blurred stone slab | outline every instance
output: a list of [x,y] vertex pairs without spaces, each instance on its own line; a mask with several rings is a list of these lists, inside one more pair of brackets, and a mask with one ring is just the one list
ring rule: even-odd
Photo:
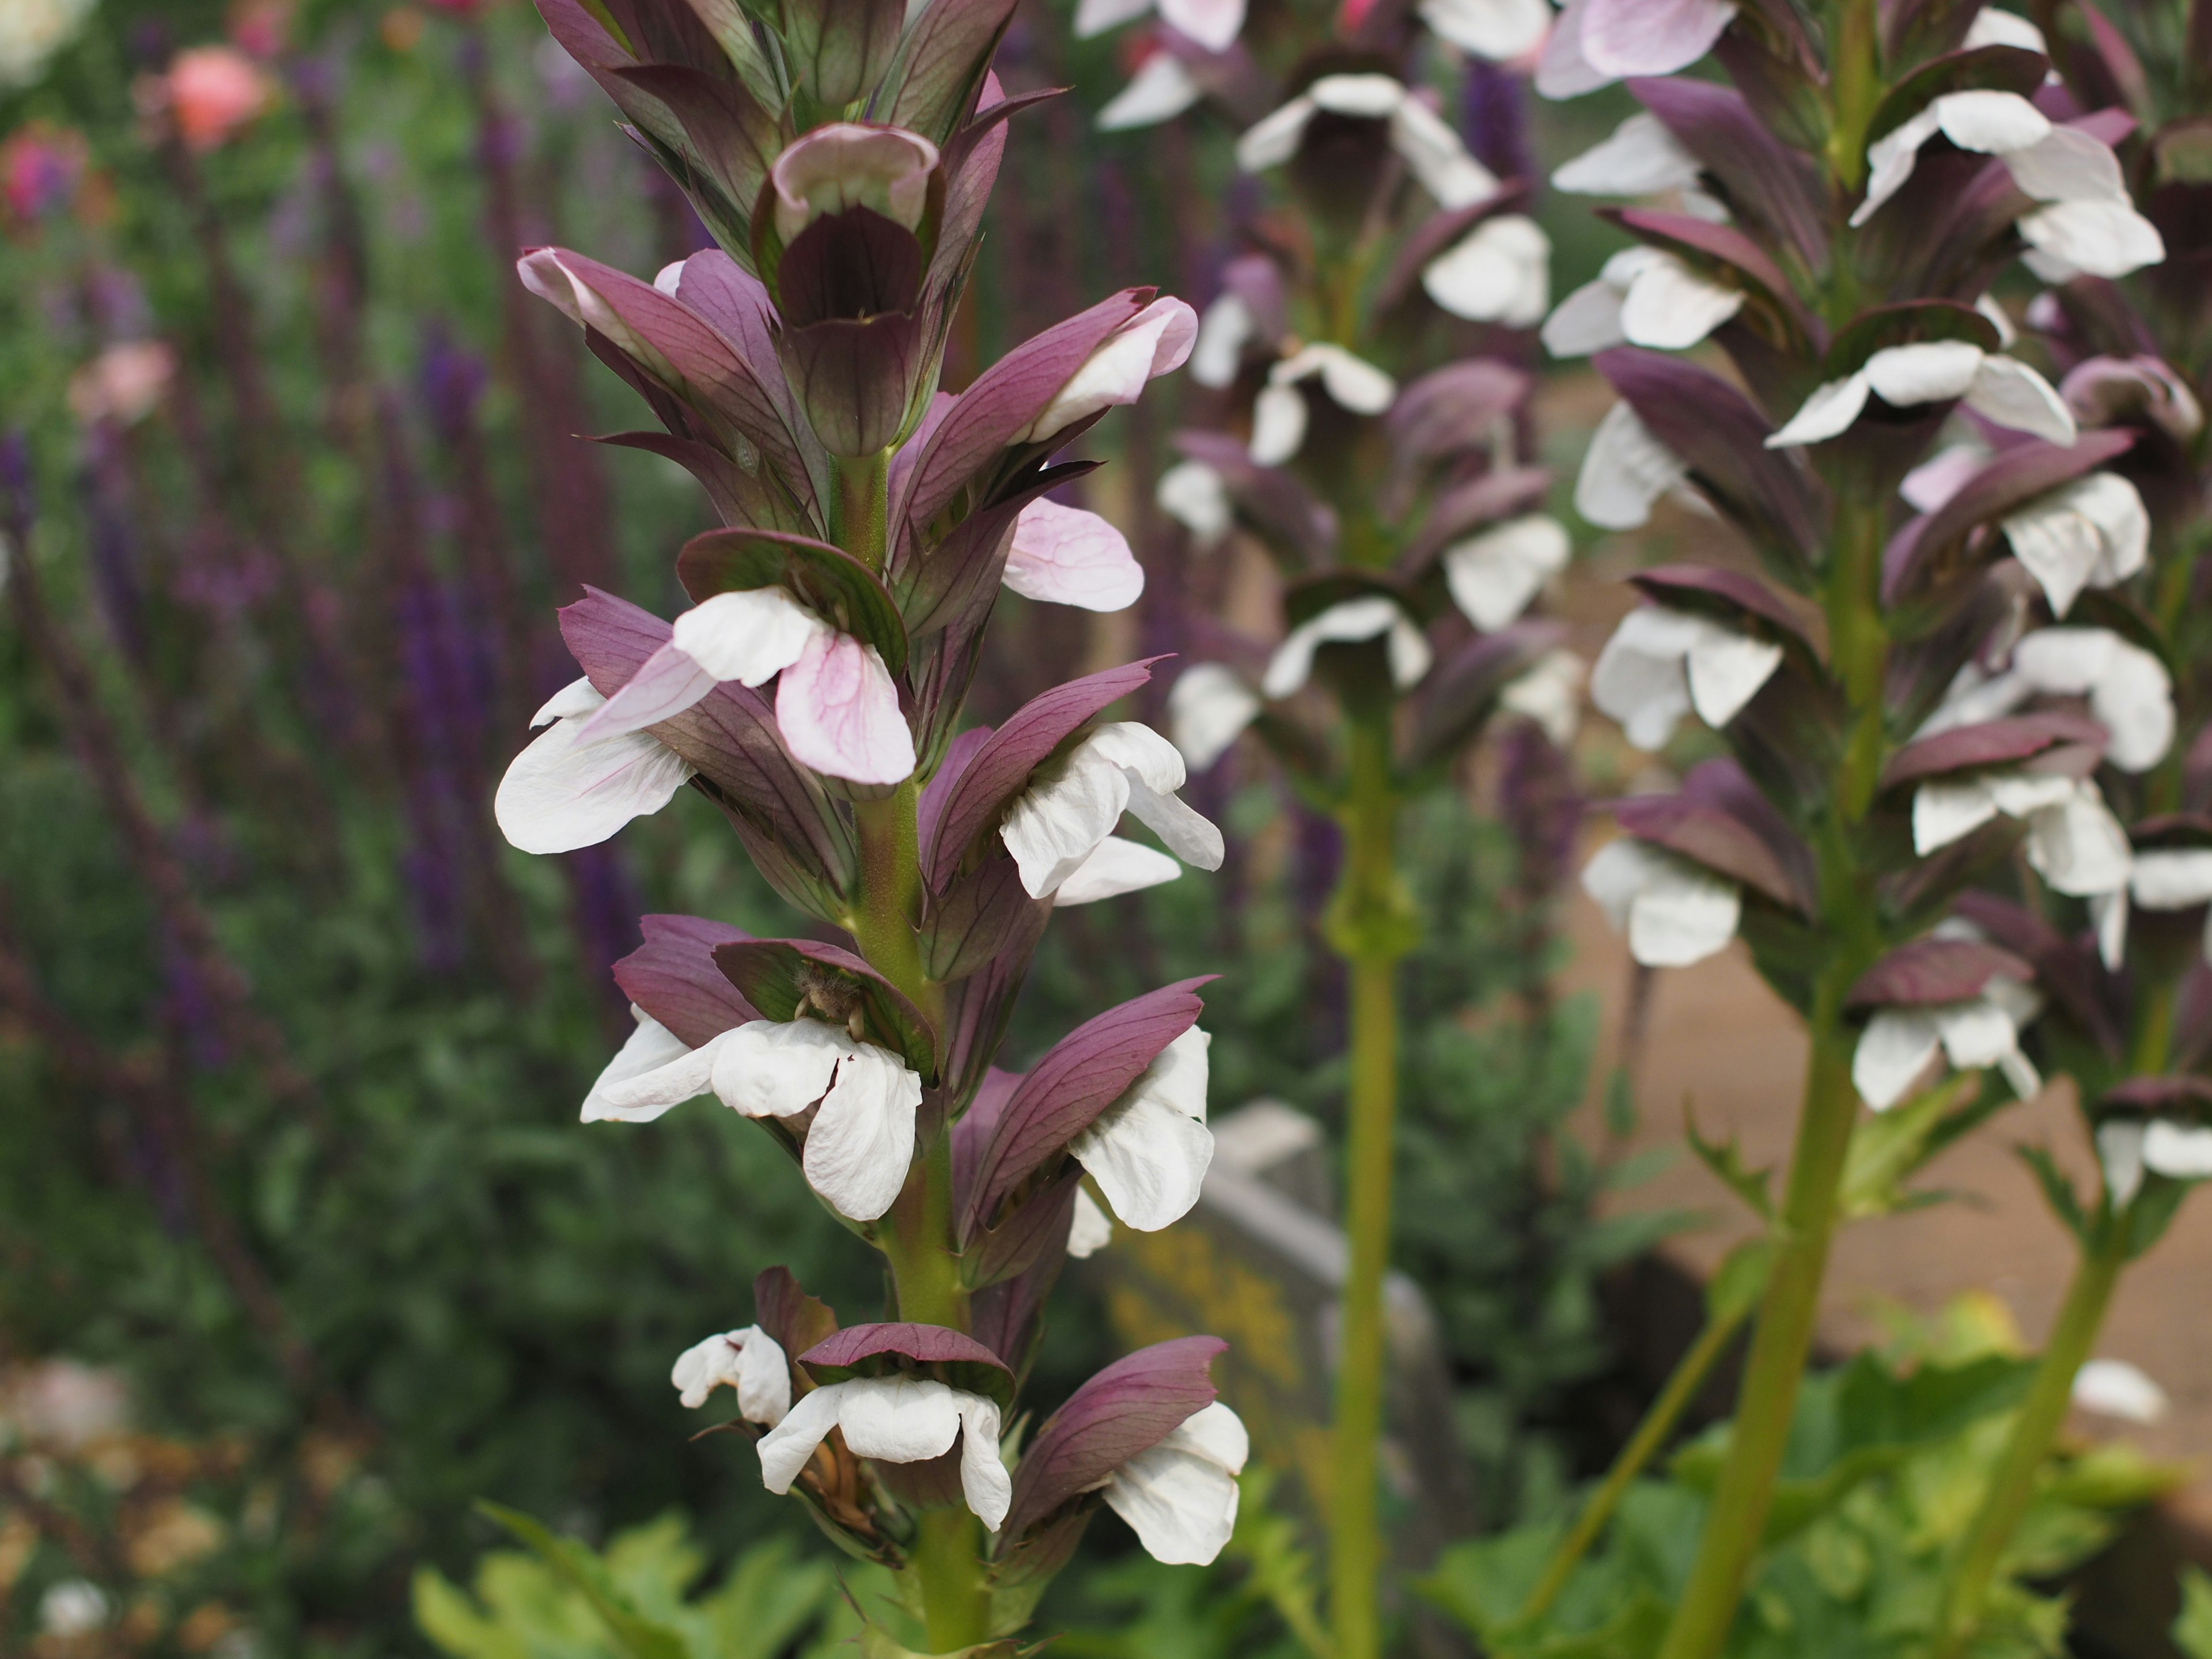
[[[1103,1282],[1115,1334],[1131,1348],[1190,1334],[1212,1333],[1230,1343],[1212,1374],[1251,1431],[1256,1455],[1284,1474],[1283,1501],[1316,1520],[1326,1512],[1339,1303],[1348,1261],[1345,1236],[1322,1212],[1331,1189],[1320,1125],[1279,1102],[1262,1100],[1214,1119],[1215,1152],[1197,1208],[1176,1226],[1146,1235],[1117,1225],[1110,1245],[1088,1265]],[[1425,1566],[1445,1540],[1471,1530],[1474,1508],[1465,1469],[1452,1440],[1450,1381],[1432,1310],[1412,1280],[1394,1273],[1385,1288],[1389,1349],[1384,1464],[1386,1519],[1399,1560]]]

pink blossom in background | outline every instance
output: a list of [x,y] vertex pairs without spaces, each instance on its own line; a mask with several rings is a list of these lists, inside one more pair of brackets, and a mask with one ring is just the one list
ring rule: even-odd
[[175,373],[176,361],[173,348],[161,341],[134,341],[112,344],[73,374],[67,394],[70,410],[81,423],[88,427],[105,420],[128,427],[149,415],[163,397]]
[[76,199],[87,172],[88,156],[83,137],[73,131],[33,121],[0,143],[0,199],[4,199],[9,222],[25,225],[65,211]]
[[274,98],[274,87],[264,72],[242,52],[228,46],[193,48],[178,55],[162,83],[163,100],[178,135],[190,149],[204,152],[216,148],[268,109]]

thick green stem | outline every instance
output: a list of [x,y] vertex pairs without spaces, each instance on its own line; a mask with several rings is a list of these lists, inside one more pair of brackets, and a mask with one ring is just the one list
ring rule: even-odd
[[1962,1652],[1975,1632],[1991,1581],[2034,1491],[2035,1480],[2068,1413],[2075,1376],[2090,1354],[2126,1256],[2129,1230],[2125,1212],[2106,1208],[2094,1246],[2083,1254],[2031,1386],[1951,1576],[1942,1625],[1944,1659]]
[[1659,1653],[1659,1659],[1709,1659],[1722,1649],[1763,1535],[1802,1376],[1810,1346],[1828,1252],[1838,1215],[1838,1194],[1858,1105],[1850,1075],[1851,1041],[1841,1021],[1842,994],[1857,969],[1847,975],[1832,972],[1824,977],[1816,998],[1803,1109],[1778,1232],[1772,1272],[1759,1315],[1728,1449],[1688,1583]]
[[915,927],[921,918],[922,881],[919,864],[917,808],[921,793],[919,782],[911,777],[885,798],[854,803],[860,848],[860,896],[845,923],[868,963],[910,999],[934,1024],[942,1021],[943,988],[926,973]]
[[1382,1423],[1386,1340],[1384,1289],[1389,1249],[1398,1056],[1395,969],[1414,937],[1412,909],[1395,868],[1396,792],[1390,765],[1390,708],[1385,698],[1377,706],[1350,712],[1350,779],[1342,818],[1346,834],[1345,868],[1326,923],[1329,941],[1350,967],[1350,1049],[1346,1221],[1350,1257],[1343,1291],[1328,1507],[1331,1554],[1331,1613],[1337,1659],[1377,1659],[1381,1647],[1379,1584],[1382,1553],[1378,1510],[1378,1443]]
[[888,470],[889,449],[868,457],[837,459],[835,464],[838,493],[834,502],[833,537],[842,549],[873,569],[882,569],[886,562],[888,533]]
[[932,1654],[948,1654],[989,1640],[991,1601],[979,1560],[984,1537],[981,1522],[963,1507],[926,1510],[920,1515],[911,1562],[923,1582],[927,1637]]
[[1577,1565],[1605,1528],[1625,1493],[1669,1437],[1680,1418],[1748,1316],[1747,1306],[1710,1317],[1698,1338],[1680,1361],[1628,1443],[1622,1449],[1602,1483],[1586,1503],[1572,1528],[1554,1552],[1520,1612],[1519,1620],[1530,1622],[1547,1613]]

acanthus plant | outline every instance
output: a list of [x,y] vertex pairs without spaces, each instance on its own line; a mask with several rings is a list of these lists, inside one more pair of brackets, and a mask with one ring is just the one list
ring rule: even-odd
[[[1606,209],[1636,244],[1553,313],[1544,336],[1555,356],[1589,354],[1621,399],[1598,426],[1577,485],[1578,510],[1601,526],[1636,528],[1662,495],[1686,490],[1743,536],[1763,573],[1675,565],[1636,577],[1643,598],[1593,666],[1591,696],[1639,747],[1658,748],[1692,715],[1729,751],[1692,769],[1678,792],[1617,803],[1624,838],[1602,849],[1584,879],[1647,965],[1687,965],[1742,937],[1764,978],[1807,1019],[1811,1050],[1793,1158],[1778,1196],[1719,1149],[1700,1147],[1771,1224],[1740,1271],[1759,1285],[1739,1405],[1695,1553],[1651,1637],[1662,1659],[1701,1659],[1723,1650],[1769,1522],[1833,1232],[1843,1216],[1884,1207],[1856,1182],[1878,1165],[1888,1181],[2040,1081],[2022,1032],[2048,1030],[2084,965],[2060,924],[2020,921],[1972,884],[2007,874],[2036,913],[2079,920],[2115,950],[2136,860],[2118,814],[2175,770],[2172,654],[2130,593],[2150,577],[2142,441],[2017,328],[1991,285],[2064,269],[2099,291],[2165,257],[2160,230],[2130,203],[2117,153],[2134,120],[2058,90],[2029,20],[1967,4],[1841,0],[1814,15],[1788,3],[1579,0],[1563,14],[1540,58],[1538,90],[1568,97],[1623,78],[1643,112],[1559,176],[1566,188],[1634,199],[1674,191],[1677,205]],[[1504,1645],[1531,1641],[1603,1519],[1585,1515]],[[1728,374],[1667,355],[1698,347],[1725,359]],[[1711,55],[1728,82],[1677,74]],[[2101,1239],[2123,1228],[2106,1201],[2090,1228]],[[2008,1522],[2028,1493],[1992,1492]],[[1987,1075],[1922,1085],[1946,1066]]]
[[1148,680],[1150,662],[1110,670],[1048,690],[996,728],[961,726],[962,707],[999,589],[1106,610],[1131,603],[1143,580],[1125,542],[1103,520],[1047,498],[1091,469],[1053,458],[1187,356],[1196,326],[1189,307],[1139,289],[1118,294],[1017,348],[957,397],[938,390],[944,343],[1018,100],[1006,98],[988,68],[1011,0],[934,0],[908,22],[899,0],[746,14],[720,0],[539,0],[551,32],[618,105],[721,243],[644,281],[558,248],[526,253],[522,280],[583,327],[592,350],[643,397],[666,429],[617,441],[678,460],[703,483],[726,526],[685,545],[676,570],[694,604],[672,623],[597,590],[561,613],[582,678],[550,701],[498,793],[501,826],[525,850],[554,853],[598,842],[690,787],[719,808],[775,890],[854,945],[750,938],[700,917],[646,917],[644,945],[616,968],[638,1028],[589,1093],[583,1116],[640,1122],[708,1093],[775,1135],[823,1204],[885,1258],[891,1297],[883,1322],[844,1327],[779,1267],[757,1281],[752,1322],[688,1350],[672,1376],[688,1403],[732,1386],[770,1491],[796,1492],[833,1540],[898,1571],[905,1613],[867,1608],[878,1651],[970,1652],[1018,1632],[1099,1504],[1115,1508],[1164,1560],[1210,1561],[1233,1525],[1245,1435],[1206,1378],[1214,1338],[1166,1342],[1109,1365],[1031,1431],[1016,1398],[1060,1264],[1121,1225],[1161,1228],[1191,1207],[1210,1155],[1200,980],[1166,987],[1093,1018],[1018,1076],[994,1066],[1031,954],[1054,909],[1175,878],[1176,860],[1113,834],[1126,811],[1199,867],[1219,865],[1219,834],[1177,798],[1183,763],[1164,737],[1102,715]]
[[[1542,510],[1551,477],[1528,460],[1528,336],[1548,305],[1549,240],[1525,210],[1528,190],[1478,160],[1428,82],[1431,73],[1477,52],[1493,100],[1518,93],[1503,61],[1524,57],[1543,39],[1548,9],[1498,0],[1347,6],[1326,27],[1291,8],[1194,9],[1163,3],[1160,47],[1099,118],[1122,128],[1178,114],[1209,92],[1238,125],[1237,164],[1271,191],[1271,206],[1247,225],[1199,325],[1190,377],[1212,392],[1219,424],[1177,434],[1181,459],[1159,479],[1156,499],[1202,553],[1238,531],[1262,545],[1285,580],[1281,643],[1239,660],[1199,661],[1181,673],[1168,698],[1172,735],[1194,769],[1210,769],[1248,732],[1264,745],[1308,804],[1341,827],[1343,865],[1322,930],[1347,968],[1349,1069],[1344,1212],[1349,1247],[1328,1498],[1330,1622],[1340,1659],[1370,1659],[1384,1647],[1385,1554],[1377,1497],[1385,1358],[1382,1285],[1389,1255],[1400,1058],[1398,972],[1420,928],[1399,863],[1401,815],[1408,800],[1455,783],[1464,756],[1501,709],[1529,721],[1536,745],[1565,744],[1575,728],[1583,671],[1554,626],[1524,617],[1571,553],[1568,531]],[[1085,3],[1077,33],[1135,9]]]

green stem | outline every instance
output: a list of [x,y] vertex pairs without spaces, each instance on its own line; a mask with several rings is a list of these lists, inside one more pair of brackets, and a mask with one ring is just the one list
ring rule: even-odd
[[2129,1232],[2126,1213],[2106,1207],[2095,1245],[2083,1254],[2027,1396],[1951,1576],[1942,1624],[1944,1659],[1962,1652],[1974,1633],[1991,1581],[2033,1492],[2037,1474],[2048,1455],[2069,1409],[2075,1377],[2091,1352],[2126,1256]]
[[888,449],[870,456],[855,459],[838,458],[834,463],[838,490],[834,510],[833,538],[842,548],[873,569],[881,570],[886,562],[888,541],[888,470],[890,453]]
[[1672,1433],[1677,1421],[1749,1314],[1749,1306],[1711,1317],[1689,1350],[1684,1354],[1629,1443],[1621,1450],[1603,1481],[1582,1510],[1572,1529],[1556,1549],[1518,1614],[1518,1622],[1534,1621],[1547,1613],[1579,1562],[1607,1524],[1625,1493]]
[[981,1522],[963,1507],[926,1510],[918,1516],[918,1530],[912,1554],[913,1570],[920,1574],[923,1586],[927,1637],[932,1654],[948,1654],[986,1642],[990,1637],[991,1600],[980,1562],[983,1535]]
[[844,921],[867,962],[914,1002],[933,1025],[942,1023],[943,988],[928,977],[923,964],[916,927],[921,919],[922,882],[919,864],[917,808],[921,793],[918,781],[911,777],[885,798],[854,802],[860,854],[859,902]]
[[1860,966],[1850,962],[1849,974],[1830,970],[1819,985],[1812,1019],[1812,1043],[1802,1115],[1778,1233],[1772,1273],[1761,1304],[1724,1463],[1707,1516],[1699,1550],[1657,1659],[1711,1659],[1724,1642],[1764,1531],[1814,1331],[1820,1291],[1838,1211],[1838,1194],[1858,1103],[1850,1077],[1851,1042],[1841,1019],[1843,994]]
[[1376,707],[1350,711],[1350,781],[1342,817],[1346,835],[1345,868],[1326,925],[1330,942],[1350,966],[1350,1048],[1346,1224],[1350,1255],[1343,1291],[1328,1506],[1331,1554],[1331,1611],[1336,1659],[1378,1659],[1381,1646],[1379,1582],[1382,1555],[1378,1513],[1378,1443],[1382,1423],[1386,1338],[1384,1291],[1389,1247],[1398,1057],[1395,969],[1413,939],[1411,910],[1395,865],[1397,796],[1390,763],[1390,708],[1387,696]]

